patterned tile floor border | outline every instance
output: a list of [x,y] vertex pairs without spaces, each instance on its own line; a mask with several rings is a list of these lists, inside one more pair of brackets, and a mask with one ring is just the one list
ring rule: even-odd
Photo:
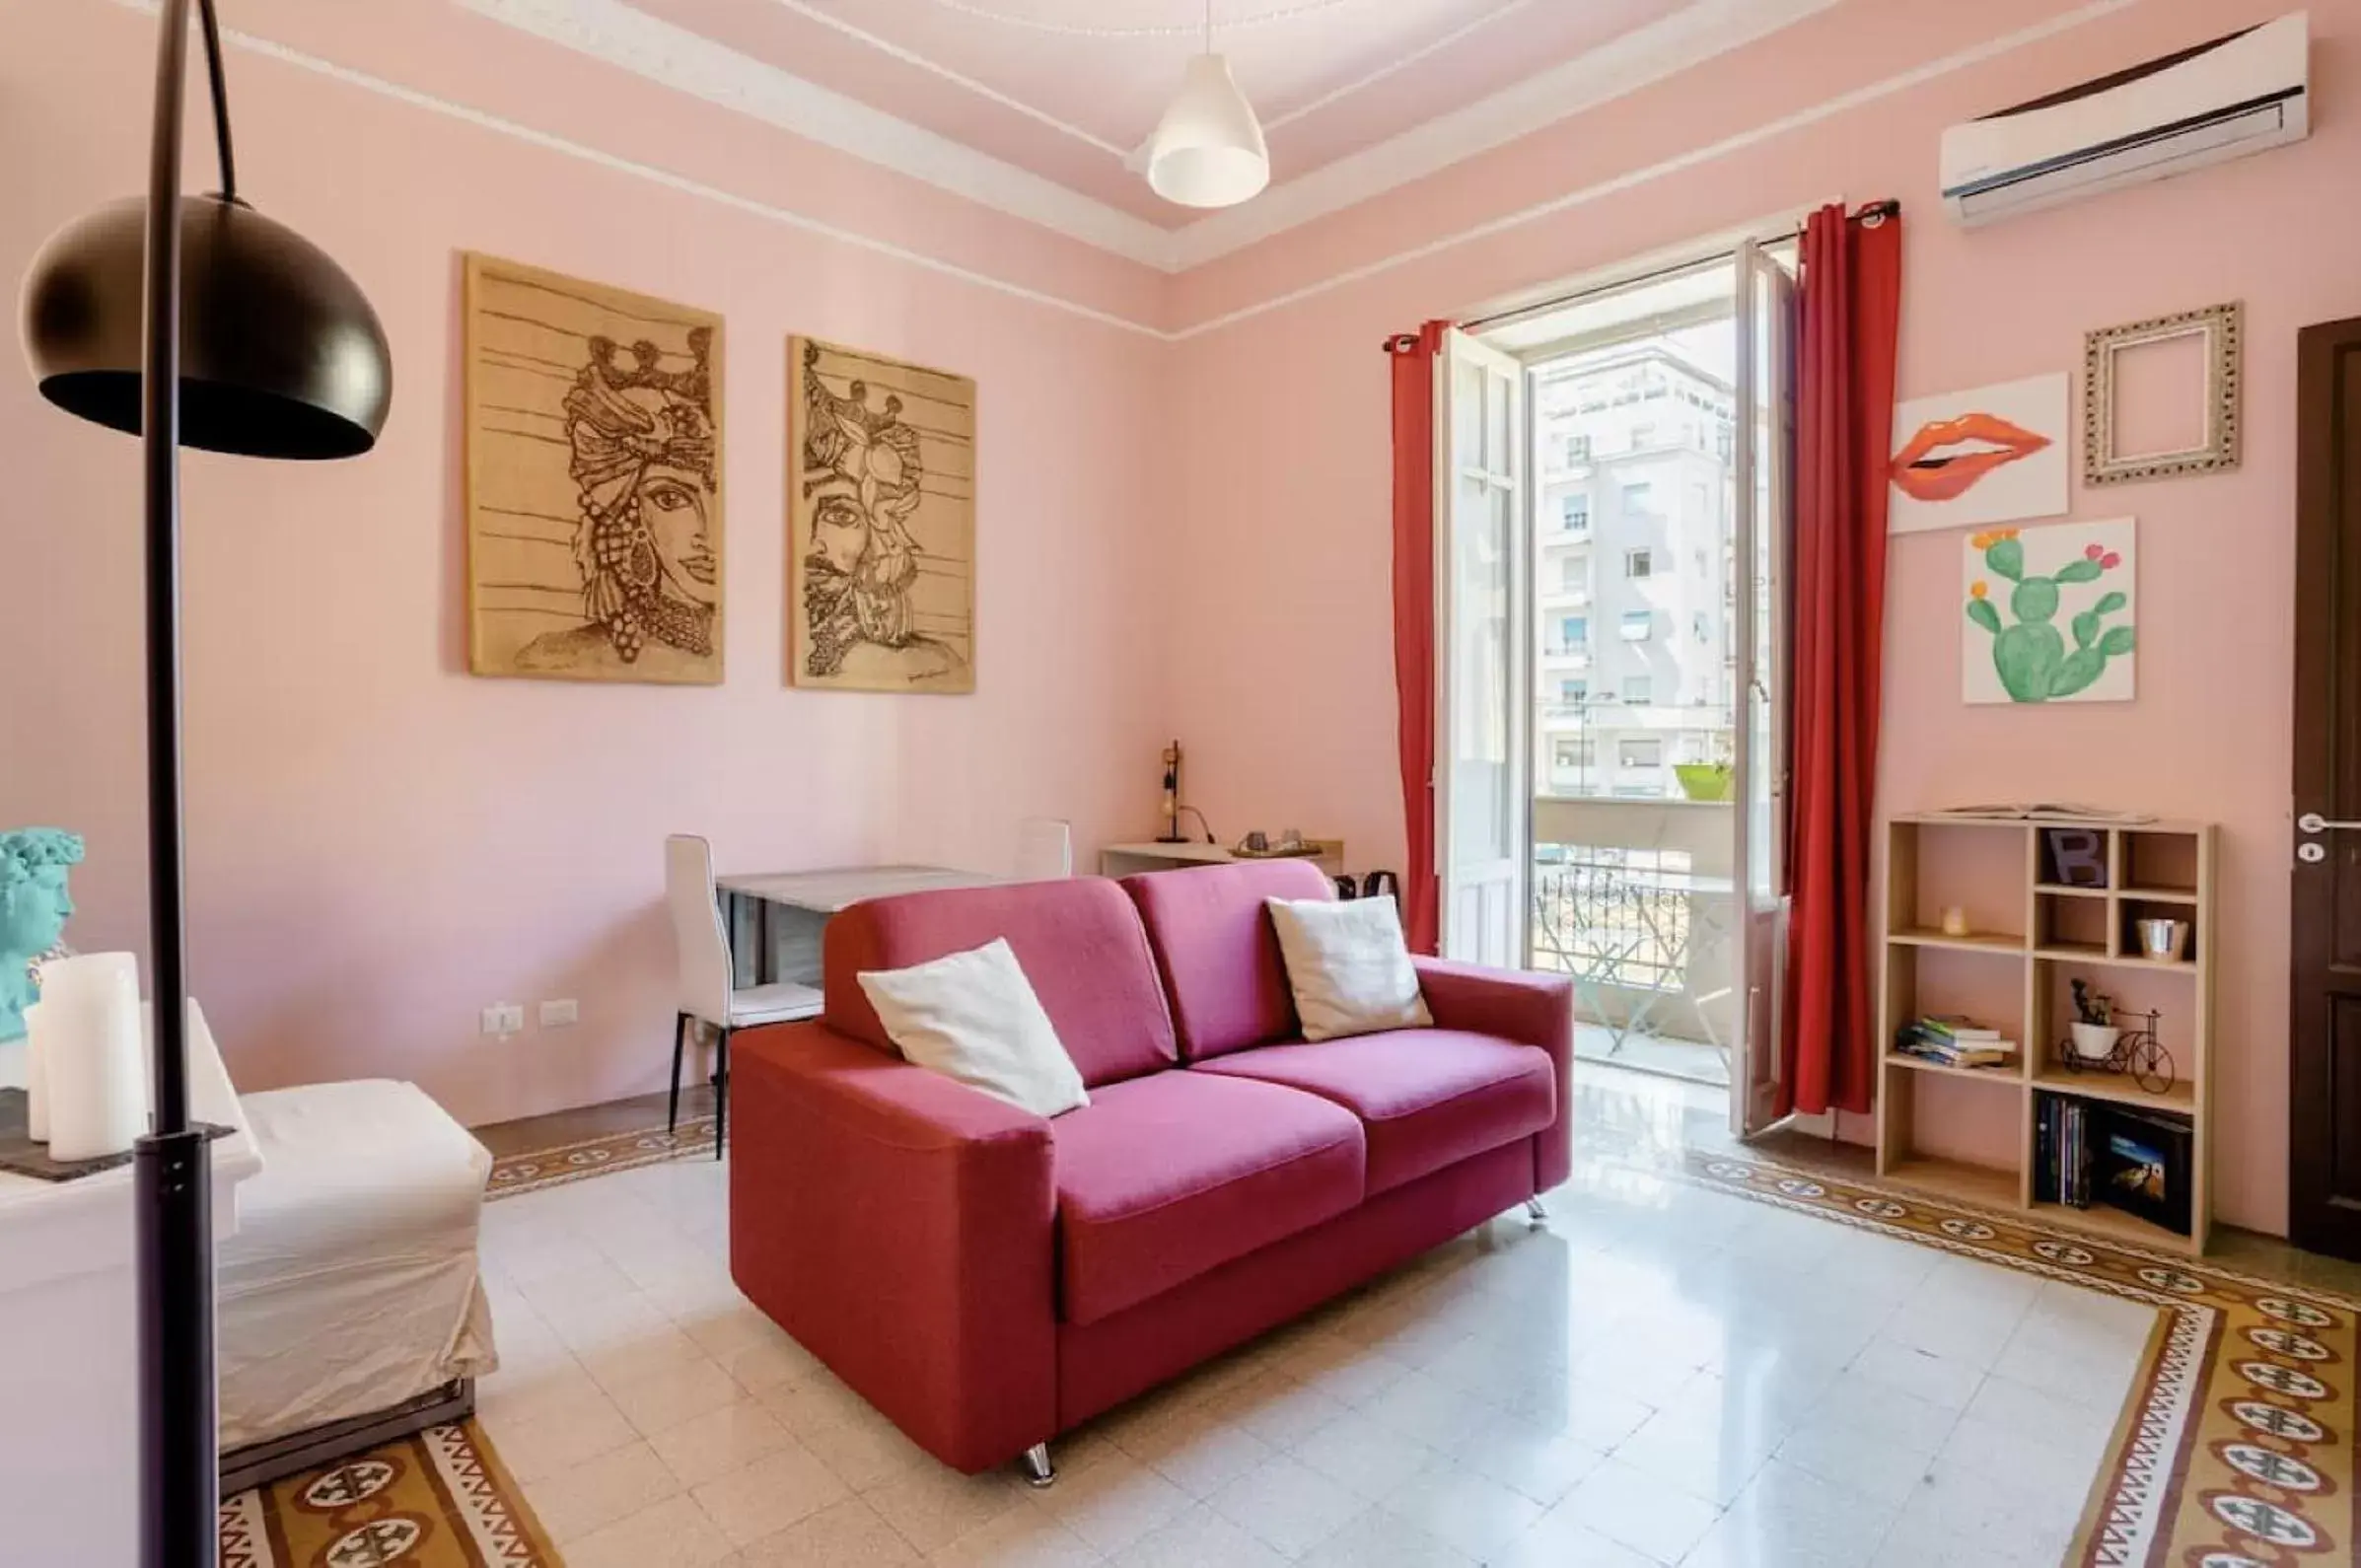
[[472,1421],[427,1429],[319,1470],[305,1472],[226,1499],[221,1510],[220,1556],[221,1568],[557,1568],[561,1561],[479,1428]]
[[596,1176],[696,1155],[713,1157],[716,1121],[710,1116],[683,1119],[676,1132],[667,1133],[662,1127],[615,1133],[495,1159],[488,1184],[487,1199],[496,1199]]
[[2355,1491],[2361,1438],[2361,1302],[2317,1289],[2255,1279],[2203,1261],[2167,1256],[1749,1156],[1687,1151],[1681,1174],[1699,1184],[2153,1306],[2161,1315],[2067,1562],[2071,1568],[2301,1568],[2361,1562],[2361,1499]]

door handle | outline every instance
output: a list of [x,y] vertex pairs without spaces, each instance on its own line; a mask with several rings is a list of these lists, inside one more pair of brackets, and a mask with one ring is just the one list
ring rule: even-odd
[[2300,831],[2308,835],[2316,835],[2327,830],[2361,830],[2361,820],[2329,820],[2315,812],[2302,814],[2297,820],[2297,825]]

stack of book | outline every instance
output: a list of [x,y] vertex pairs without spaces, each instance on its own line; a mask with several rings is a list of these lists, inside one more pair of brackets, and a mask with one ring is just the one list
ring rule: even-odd
[[2017,1047],[1996,1031],[1956,1016],[1928,1015],[1918,1019],[1899,1032],[1894,1046],[1897,1053],[1955,1068],[1978,1068],[2007,1064]]
[[2090,1107],[2081,1101],[2046,1095],[2042,1097],[2037,1135],[2036,1195],[2038,1199],[2087,1209],[2091,1203]]

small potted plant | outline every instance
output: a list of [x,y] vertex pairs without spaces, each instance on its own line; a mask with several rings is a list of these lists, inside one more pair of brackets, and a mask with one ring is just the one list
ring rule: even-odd
[[2113,1005],[2111,998],[2092,991],[2083,979],[2074,979],[2069,984],[2077,1018],[2070,1026],[2071,1050],[2078,1059],[2092,1063],[2104,1062],[2112,1056],[2121,1031],[2112,1023]]
[[1731,799],[1734,780],[1734,748],[1729,731],[1716,735],[1715,760],[1709,763],[1676,763],[1674,769],[1683,797],[1690,802],[1706,803],[1725,802]]

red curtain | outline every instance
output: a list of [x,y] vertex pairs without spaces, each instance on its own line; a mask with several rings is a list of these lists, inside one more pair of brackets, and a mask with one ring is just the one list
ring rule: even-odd
[[1850,219],[1839,205],[1813,214],[1802,239],[1794,520],[1791,792],[1787,865],[1792,899],[1779,1112],[1870,1111],[1877,1060],[1868,904],[1880,701],[1889,477],[1899,310],[1901,220],[1891,204]]
[[1393,499],[1395,645],[1400,771],[1407,840],[1406,862],[1400,878],[1406,941],[1413,953],[1435,954],[1439,937],[1439,894],[1435,849],[1435,736],[1434,427],[1435,385],[1447,321],[1428,321],[1417,334],[1402,334],[1387,341],[1392,373]]

